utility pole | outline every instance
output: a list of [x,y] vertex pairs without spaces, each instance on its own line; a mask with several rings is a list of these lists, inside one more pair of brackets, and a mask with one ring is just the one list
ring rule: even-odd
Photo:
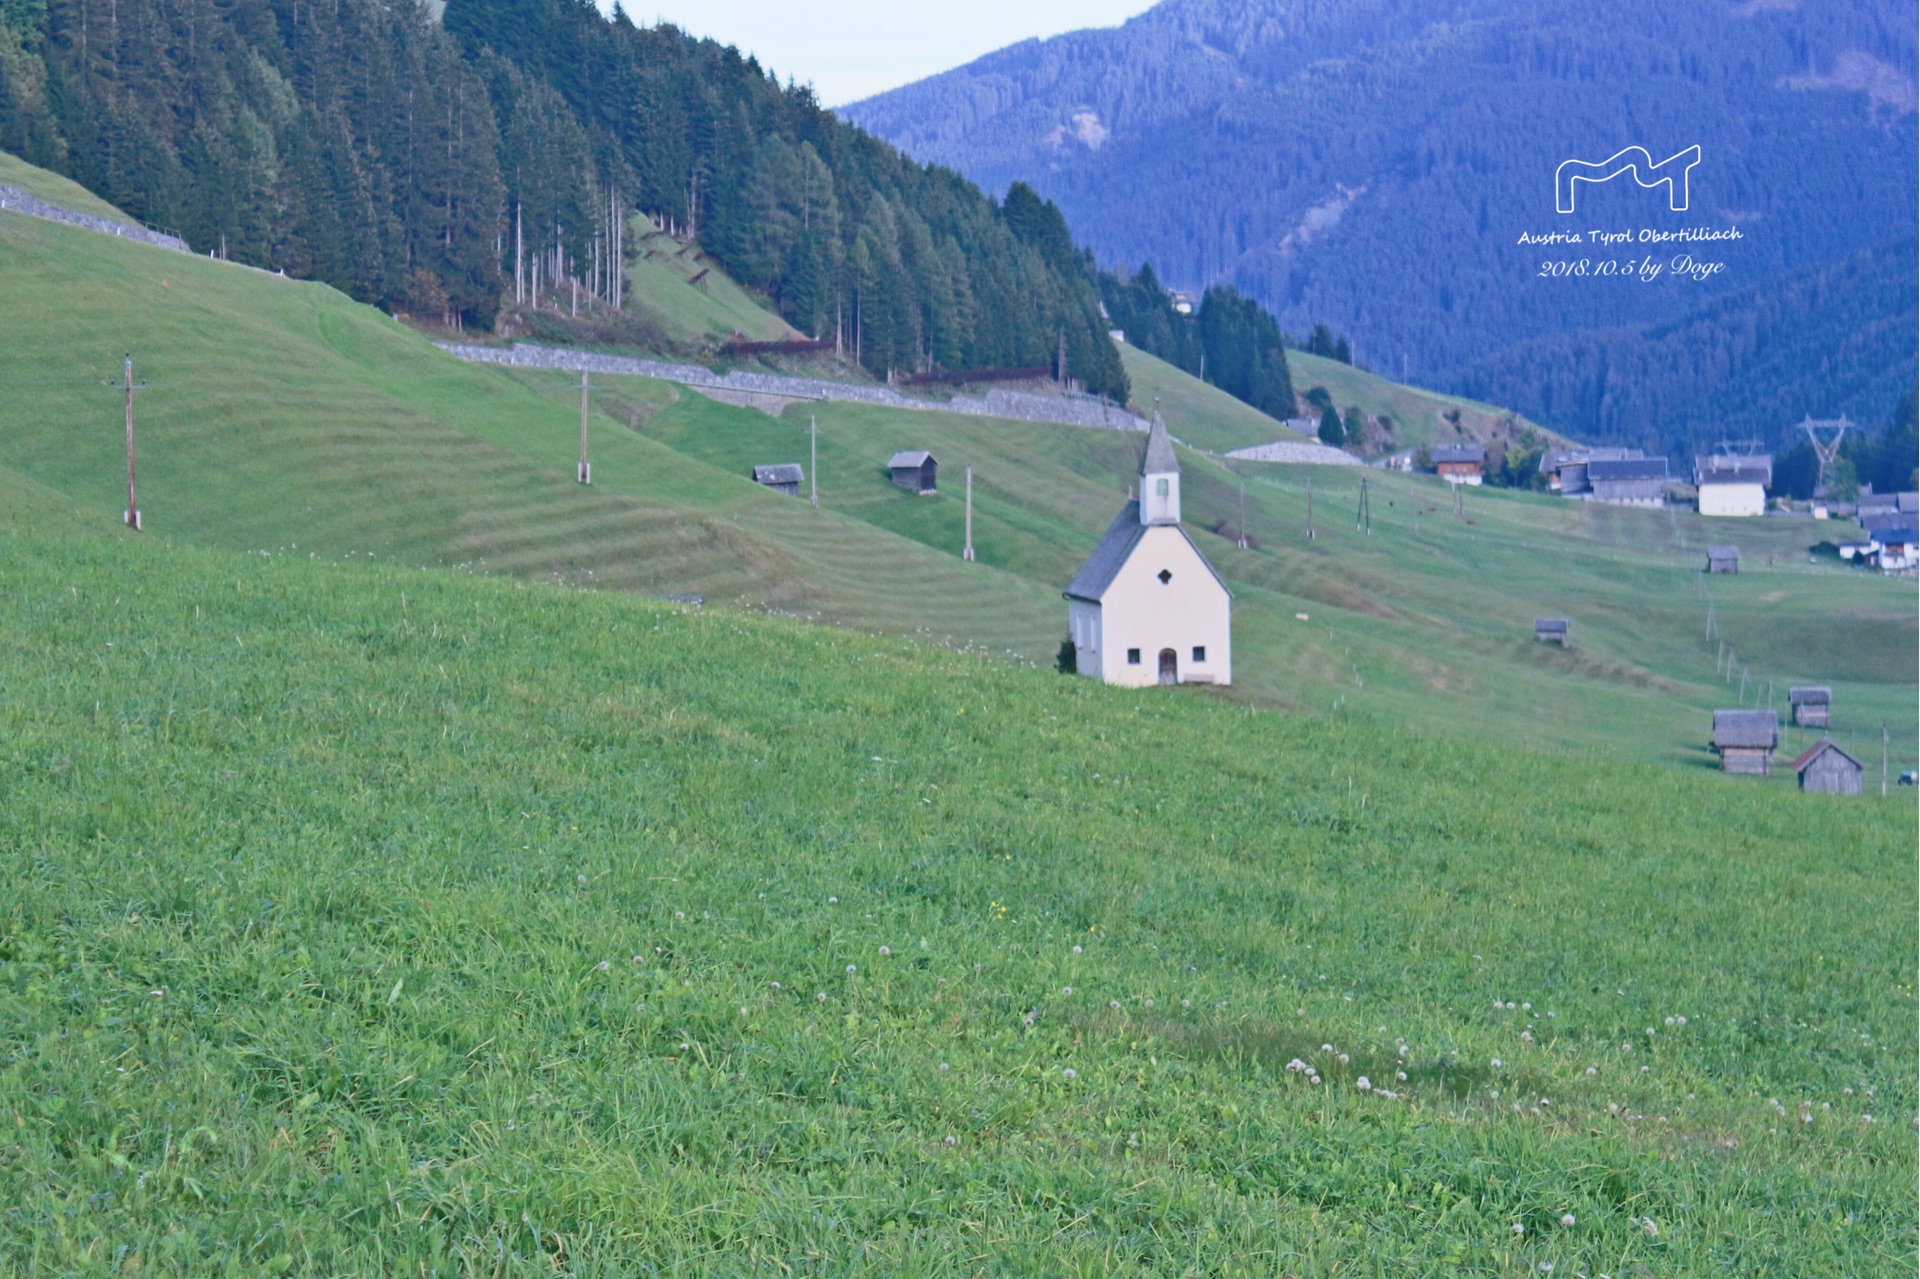
[[589,404],[589,373],[583,369],[581,375],[580,457],[577,472],[577,480],[582,484],[591,484],[591,467],[588,450],[589,437],[588,432]]
[[1241,549],[1247,549],[1249,544],[1246,532],[1245,505],[1245,482],[1244,475],[1239,475],[1239,501],[1237,546]]
[[817,414],[810,414],[810,459],[809,472],[811,505],[817,510],[819,505],[817,477]]
[[522,208],[516,201],[515,214],[515,270],[516,304],[523,304],[525,300],[525,279],[523,250],[524,246],[523,239]]
[[1370,500],[1368,482],[1367,477],[1362,477],[1360,490],[1359,501],[1356,517],[1356,531],[1364,530],[1367,536],[1371,536],[1370,509]]
[[104,385],[124,391],[125,438],[127,463],[127,503],[122,517],[126,526],[136,531],[142,531],[142,519],[136,496],[135,433],[133,392],[148,385],[134,381],[131,355],[127,352],[124,363],[123,381],[118,384],[109,382]]
[[1306,483],[1306,513],[1307,535],[1310,541],[1316,538],[1313,517],[1313,492],[1312,481],[1310,476]]
[[969,562],[976,560],[972,539],[973,491],[973,473],[970,465],[965,469],[965,542],[963,550],[963,560]]
[[1883,720],[1883,748],[1882,771],[1882,783],[1881,794],[1884,799],[1888,793],[1888,757],[1890,736],[1888,727]]

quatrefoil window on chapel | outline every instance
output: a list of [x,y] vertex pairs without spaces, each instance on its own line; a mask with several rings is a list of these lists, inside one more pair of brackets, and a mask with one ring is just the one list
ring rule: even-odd
[[1158,580],[1164,585],[1170,583],[1172,576],[1170,570],[1163,569],[1157,576]]

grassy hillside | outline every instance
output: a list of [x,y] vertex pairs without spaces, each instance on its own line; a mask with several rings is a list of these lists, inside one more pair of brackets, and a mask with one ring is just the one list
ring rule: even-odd
[[[1297,391],[1303,396],[1313,387],[1324,387],[1340,410],[1355,406],[1370,416],[1388,415],[1397,424],[1390,451],[1410,450],[1428,444],[1470,441],[1490,443],[1511,438],[1522,430],[1530,429],[1547,439],[1559,438],[1551,431],[1492,405],[1397,383],[1348,364],[1291,349],[1286,353]],[[1444,414],[1459,413],[1458,429]],[[1390,450],[1376,447],[1374,453]]]
[[664,232],[655,231],[645,218],[634,218],[632,230],[640,255],[627,271],[628,305],[644,320],[675,342],[694,344],[728,337],[737,332],[752,341],[784,341],[807,337],[755,301],[713,261]]
[[1175,435],[1192,447],[1221,452],[1250,445],[1300,438],[1293,430],[1235,397],[1134,346],[1121,343],[1121,360],[1129,378],[1131,407],[1145,417],[1151,414],[1157,401]]
[[[592,488],[576,486],[577,385],[567,376],[459,365],[389,319],[321,287],[0,214],[0,309],[19,320],[0,356],[18,426],[0,435],[0,467],[68,499],[110,527],[123,503],[118,400],[103,386],[130,347],[150,387],[140,396],[142,500],[153,536],[220,547],[446,566],[654,594],[677,593],[1050,662],[1065,628],[1059,593],[1134,481],[1139,439],[1118,433],[836,404],[820,404],[822,510],[751,485],[754,463],[807,460],[804,405],[776,420],[641,379],[598,380]],[[1383,734],[1415,728],[1586,754],[1596,762],[1649,758],[1688,765],[1704,785],[1741,785],[1705,775],[1709,710],[1782,698],[1788,683],[1833,682],[1840,739],[1875,764],[1881,723],[1893,724],[1892,767],[1915,766],[1914,588],[1805,562],[1813,524],[1762,520],[1731,529],[1685,515],[1595,509],[1528,494],[1472,493],[1464,520],[1448,516],[1446,491],[1429,479],[1327,470],[1313,477],[1316,538],[1306,538],[1307,470],[1246,464],[1235,471],[1187,453],[1187,522],[1236,592],[1236,698],[1364,721]],[[941,497],[917,499],[886,482],[884,460],[902,447],[931,447],[945,465]],[[1730,537],[1742,543],[1749,572],[1706,584],[1694,572],[1704,545]],[[1574,618],[1574,648],[1563,654],[1531,643],[1531,618],[1549,612]],[[962,563],[961,471],[976,468],[976,565]],[[1372,534],[1353,527],[1362,478],[1371,486]],[[1250,550],[1233,547],[1244,477]],[[1737,654],[1729,679],[1721,644]]]
[[11,890],[0,910],[0,1253],[19,1274],[1095,1274],[1889,1274],[1910,1261],[1914,1224],[1914,819],[1910,803],[1814,801],[1770,787],[1702,787],[1696,777],[1117,690],[897,640],[454,574],[187,548],[123,534],[45,534],[0,532],[2,853]]
[[7,152],[0,150],[0,184],[21,189],[49,204],[94,216],[131,223],[135,220],[73,181],[27,163]]

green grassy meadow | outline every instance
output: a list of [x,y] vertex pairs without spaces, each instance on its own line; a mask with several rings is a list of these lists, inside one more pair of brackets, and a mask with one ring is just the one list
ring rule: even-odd
[[0,1268],[15,1274],[1515,1275],[1889,1275],[1913,1259],[1915,819],[1910,802],[1834,802],[1642,764],[1615,765],[1178,696],[1143,697],[901,639],[482,577],[175,546],[159,538],[59,531],[52,499],[7,486],[8,510],[33,512],[0,536],[5,894],[0,937]]
[[[1065,583],[1135,482],[1137,436],[834,402],[769,417],[642,378],[595,378],[592,487],[574,484],[578,385],[568,375],[458,364],[400,323],[323,288],[0,213],[0,868],[0,1275],[775,1275],[786,1276],[1876,1275],[1911,1271],[1916,1227],[1916,818],[1912,791],[1877,794],[1880,724],[1892,724],[1892,768],[1915,767],[1915,587],[1808,562],[1811,521],[1722,522],[1473,491],[1459,516],[1436,481],[1347,469],[1238,464],[1183,450],[1188,529],[1236,591],[1236,686],[1128,693],[1053,673]],[[1868,795],[1848,801],[1712,771],[1707,712],[1831,681],[1837,739],[1873,764]],[[1213,450],[1274,436],[1174,369],[1158,376],[1174,433]],[[118,359],[136,355],[145,535],[124,532]],[[754,463],[805,461],[817,418],[821,509],[751,484]],[[893,488],[885,459],[920,446],[944,463],[938,497]],[[1746,572],[1702,578],[1705,545],[1739,540]],[[964,467],[976,471],[975,565],[960,560]],[[1539,613],[1573,618],[1568,651],[1532,643]],[[42,198],[79,200],[42,173]]]
[[[667,337],[679,343],[695,344],[725,338],[737,332],[752,341],[785,341],[805,336],[753,299],[715,264],[696,261],[691,250],[682,255],[683,244],[664,232],[654,230],[644,218],[634,218],[629,232],[639,246],[640,257],[627,268],[628,301],[632,309]],[[695,284],[692,279],[703,271],[707,273]]]

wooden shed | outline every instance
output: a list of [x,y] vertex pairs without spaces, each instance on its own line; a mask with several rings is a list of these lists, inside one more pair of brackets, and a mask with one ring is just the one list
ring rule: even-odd
[[1792,765],[1797,774],[1800,791],[1809,792],[1861,795],[1863,765],[1829,739],[1817,744],[1794,760]]
[[1727,709],[1713,711],[1713,748],[1720,756],[1722,771],[1764,775],[1769,773],[1772,755],[1778,744],[1778,714],[1772,710]]
[[938,463],[932,454],[923,450],[909,450],[895,453],[888,464],[892,482],[896,485],[922,495],[934,494],[937,490],[936,475]]
[[799,463],[786,464],[758,465],[753,468],[753,478],[756,483],[789,495],[798,495],[800,485],[804,480],[804,469]]
[[1537,642],[1557,644],[1564,647],[1568,641],[1569,623],[1567,618],[1544,617],[1535,619],[1535,633]]
[[1713,546],[1708,548],[1708,557],[1707,572],[1715,574],[1737,574],[1739,570],[1739,551],[1737,546]]
[[1831,688],[1826,686],[1803,686],[1790,688],[1789,695],[1792,722],[1796,725],[1806,727],[1825,728],[1829,726],[1830,718]]

